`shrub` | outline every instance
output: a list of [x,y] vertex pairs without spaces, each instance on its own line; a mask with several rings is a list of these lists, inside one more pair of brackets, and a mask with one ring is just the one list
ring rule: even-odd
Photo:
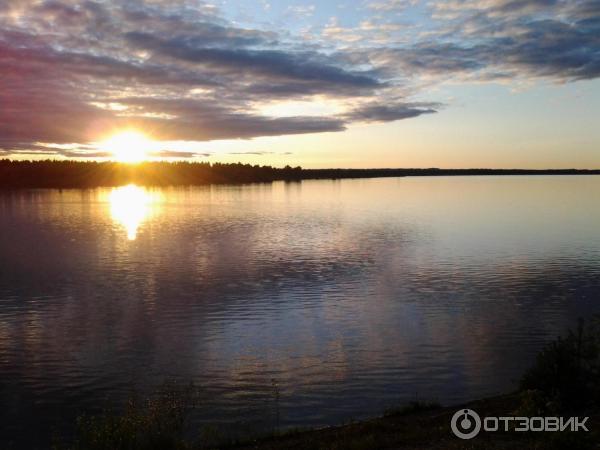
[[584,407],[600,399],[600,329],[598,319],[594,319],[587,327],[581,319],[576,332],[570,331],[566,338],[559,338],[550,344],[538,354],[535,364],[526,372],[521,381],[521,389],[539,391],[543,396],[543,401],[536,399],[537,406],[543,403],[556,405],[559,409]]
[[117,415],[109,411],[97,416],[80,416],[77,421],[77,436],[70,450],[157,450],[161,449],[170,450],[177,450],[189,448],[183,438],[184,430],[187,416],[192,407],[192,397],[188,389],[182,390],[165,390],[152,398],[140,401],[136,396],[132,396],[128,401],[123,414]]

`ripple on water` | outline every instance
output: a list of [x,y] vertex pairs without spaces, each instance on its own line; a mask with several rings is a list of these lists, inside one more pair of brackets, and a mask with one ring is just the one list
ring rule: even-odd
[[[48,441],[52,429],[69,430],[80,412],[98,412],[106,405],[119,408],[133,389],[150,393],[167,380],[193,381],[200,391],[203,405],[195,417],[196,423],[224,423],[242,430],[273,427],[277,410],[282,426],[322,425],[372,415],[415,398],[457,402],[510,389],[541,346],[574,324],[577,318],[597,312],[600,288],[600,213],[595,200],[600,192],[600,180],[592,177],[456,177],[432,179],[387,179],[302,182],[291,191],[282,183],[256,186],[165,190],[151,215],[137,218],[135,240],[127,226],[133,223],[111,216],[110,191],[43,191],[0,194],[0,403],[4,404],[0,439],[20,441],[26,447]],[[27,423],[40,421],[39,434],[28,433]]]

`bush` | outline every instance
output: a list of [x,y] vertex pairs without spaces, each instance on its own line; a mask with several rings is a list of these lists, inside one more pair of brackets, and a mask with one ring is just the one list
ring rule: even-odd
[[70,450],[157,450],[161,449],[170,450],[177,450],[189,448],[183,438],[184,430],[187,416],[193,405],[189,389],[165,390],[151,399],[139,400],[135,395],[130,398],[122,415],[116,415],[109,411],[97,416],[80,416],[77,421],[77,436]]
[[570,331],[566,338],[559,338],[550,344],[538,354],[535,364],[526,372],[521,381],[521,389],[528,391],[537,392],[537,394],[530,393],[526,400],[531,403],[535,400],[535,407],[544,406],[549,409],[567,409],[584,407],[600,400],[600,329],[598,319],[594,319],[587,327],[581,319],[576,332]]

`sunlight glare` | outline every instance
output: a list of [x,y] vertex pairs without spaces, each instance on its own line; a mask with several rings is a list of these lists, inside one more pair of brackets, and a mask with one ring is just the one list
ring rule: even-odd
[[115,135],[104,141],[102,147],[108,152],[112,153],[119,162],[132,163],[138,163],[148,158],[152,150],[152,141],[147,137],[141,133],[136,131],[125,131]]
[[111,215],[114,221],[120,224],[126,229],[128,239],[132,241],[136,239],[139,226],[153,213],[157,210],[157,195],[148,192],[144,189],[132,184],[126,186],[115,188],[110,194],[109,198]]

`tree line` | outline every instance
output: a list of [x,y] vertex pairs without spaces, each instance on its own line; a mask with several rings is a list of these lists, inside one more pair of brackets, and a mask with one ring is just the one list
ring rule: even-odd
[[86,162],[65,160],[21,161],[2,159],[0,163],[0,188],[85,188],[118,186],[131,183],[150,186],[202,185],[211,184],[267,182],[278,181],[298,181],[304,179],[327,179],[418,176],[493,175],[553,175],[600,174],[600,170],[579,170],[573,169],[551,170],[501,169],[440,169],[436,168],[416,169],[306,169],[288,166],[277,168],[271,166],[236,163],[181,162],[144,162],[137,164],[131,164],[115,162]]

